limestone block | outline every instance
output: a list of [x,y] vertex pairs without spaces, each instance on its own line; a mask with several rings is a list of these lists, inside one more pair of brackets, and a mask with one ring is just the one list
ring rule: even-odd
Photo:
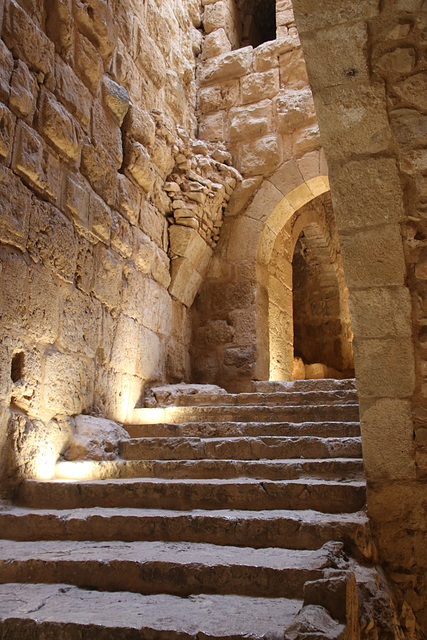
[[228,377],[231,375],[236,376],[250,376],[254,369],[256,358],[256,348],[253,346],[244,346],[240,347],[231,347],[224,350],[224,362],[223,367],[224,375]]
[[125,166],[132,176],[137,182],[146,192],[150,192],[154,185],[155,179],[155,173],[150,156],[144,147],[140,143],[127,141],[125,148]]
[[234,328],[225,320],[214,320],[209,322],[198,330],[199,339],[202,344],[211,344],[215,345],[223,343],[223,344],[232,342],[234,334]]
[[316,118],[316,114],[313,99],[309,87],[301,90],[290,90],[282,91],[276,99],[275,102],[279,131],[283,133],[291,133],[297,129],[304,127],[315,122]]
[[44,144],[42,139],[36,132],[19,120],[16,130],[14,153],[12,164],[13,168],[27,181],[42,189],[46,186],[46,180],[44,162]]
[[119,452],[120,442],[128,440],[129,436],[128,432],[120,425],[112,421],[103,418],[84,415],[77,415],[74,420],[75,427],[67,447],[63,453],[63,459],[68,460],[115,460],[120,457]]
[[152,267],[152,274],[154,279],[165,288],[167,289],[169,285],[171,280],[170,271],[170,260],[166,253],[161,249],[158,248],[154,254],[153,258]]
[[61,0],[47,0],[46,5],[47,20],[46,23],[46,32],[49,37],[55,44],[55,48],[62,56],[66,57],[72,47],[74,39],[74,23],[69,2]]
[[154,40],[141,27],[140,25],[138,33],[137,52],[136,62],[138,67],[145,72],[158,90],[163,87],[166,81],[166,65],[162,54]]
[[248,104],[254,102],[258,102],[264,99],[274,97],[279,91],[279,69],[273,69],[265,72],[252,73],[246,76],[241,79],[241,86],[242,104]]
[[[315,0],[310,0],[306,2],[303,0],[296,0],[293,4],[297,19],[297,25],[300,32],[303,32],[326,28],[336,24],[353,23],[359,21],[366,21],[374,17],[378,14],[378,3],[374,0],[362,0],[357,3],[340,3],[339,5],[333,0],[325,0],[321,7]],[[304,11],[300,10],[304,7]]]
[[390,118],[392,130],[395,138],[399,145],[403,148],[407,147],[409,151],[414,147],[427,144],[427,117],[413,109],[395,109],[390,112]]
[[95,261],[94,254],[94,245],[87,240],[83,236],[79,236],[79,241],[76,266],[75,283],[80,290],[88,294],[92,291]]
[[224,112],[221,111],[211,115],[206,115],[199,118],[199,133],[198,135],[200,139],[212,142],[224,141],[225,137],[224,132]]
[[391,140],[391,134],[386,107],[385,95],[383,86],[348,85],[332,87],[321,92],[316,107],[324,138],[324,145],[330,162],[346,158],[352,154],[372,154],[384,151],[389,147]]
[[77,243],[72,223],[55,207],[45,202],[34,200],[31,212],[27,249],[31,257],[36,263],[40,262],[63,280],[67,282],[73,282],[76,264],[77,250]]
[[377,482],[383,480],[394,480],[404,478],[415,478],[414,446],[410,402],[396,398],[381,398],[373,403],[363,413],[361,420],[362,441],[365,470],[368,482]]
[[171,225],[169,229],[170,251],[173,255],[187,258],[191,260],[196,269],[201,262],[208,247],[206,243],[196,230],[179,225]]
[[9,85],[13,70],[14,66],[14,63],[12,54],[7,48],[3,41],[1,39],[0,44],[0,98],[6,102],[9,95],[10,89]]
[[121,167],[123,160],[123,154],[122,133],[117,118],[111,113],[110,109],[105,108],[101,100],[95,100],[92,109],[92,139],[96,146],[100,146],[108,152],[109,156],[113,158],[117,170]]
[[125,87],[121,86],[109,77],[105,75],[102,82],[102,92],[103,100],[117,120],[120,126],[121,126],[126,115],[129,109],[129,94]]
[[111,246],[118,253],[125,258],[127,258],[131,256],[133,248],[133,237],[130,224],[117,212],[113,212],[112,217],[111,240]]
[[224,82],[217,86],[213,86],[200,89],[198,93],[199,107],[202,113],[207,114],[215,111],[226,110],[226,111],[238,103],[239,99],[239,85],[237,80],[229,80],[231,81]]
[[6,244],[11,244],[24,251],[27,242],[29,217],[32,206],[32,200],[31,193],[23,184],[11,171],[0,165],[0,207],[1,211],[0,222],[0,241]]
[[117,307],[120,301],[120,292],[122,284],[122,262],[118,255],[113,251],[108,250],[105,246],[100,243],[97,247],[96,254],[95,276],[93,286],[93,292],[98,299],[110,309]]
[[293,159],[282,164],[268,180],[284,195],[287,195],[293,190],[299,187],[304,181],[296,161]]
[[148,202],[143,200],[140,214],[139,225],[143,232],[158,246],[166,250],[168,241],[167,227],[167,223],[165,218],[157,212],[155,208]]
[[227,53],[233,48],[224,28],[221,27],[216,29],[204,37],[203,42],[202,55],[202,59],[207,59]]
[[321,148],[322,143],[319,128],[317,124],[313,124],[313,125],[296,130],[292,135],[292,144],[293,156],[298,159],[302,158],[306,154]]
[[1,291],[0,304],[2,324],[5,329],[14,335],[23,333],[21,332],[27,328],[27,318],[28,296],[27,286],[28,268],[23,258],[19,253],[13,252],[2,252],[0,259],[1,271]]
[[229,115],[230,121],[229,132],[230,140],[241,140],[253,137],[259,137],[264,136],[268,133],[271,126],[272,116],[272,102],[269,100],[264,100],[258,103],[249,105],[238,109],[232,109]]
[[188,351],[184,345],[172,338],[168,342],[166,350],[166,356],[165,371],[168,380],[184,380],[189,379],[190,371],[190,365]]
[[59,290],[51,274],[47,270],[33,268],[30,273],[29,290],[29,308],[28,306],[29,333],[33,335],[38,342],[53,344],[58,336],[60,307],[61,303]]
[[110,209],[101,198],[92,192],[90,195],[89,206],[89,212],[90,230],[96,237],[98,239],[108,245],[109,244],[113,223],[112,214]]
[[18,60],[12,75],[11,81],[9,101],[9,105],[12,110],[25,119],[28,116],[30,120],[34,114],[36,106],[36,100],[38,89],[37,81],[24,62]]
[[81,133],[78,126],[69,113],[54,97],[50,92],[43,90],[41,98],[40,117],[40,131],[60,154],[76,163],[79,159],[82,144],[81,141]]
[[146,8],[146,20],[147,30],[149,34],[158,45],[165,58],[170,54],[174,42],[179,42],[180,34],[180,26],[176,15],[170,3],[158,3],[153,0],[148,0]]
[[45,75],[53,76],[54,60],[54,45],[51,41],[36,25],[29,17],[25,11],[13,0],[7,0],[5,7],[5,11],[2,36],[6,44],[16,58],[20,59],[27,63],[30,69]]
[[279,56],[300,47],[299,38],[295,35],[287,35],[287,36],[276,40],[263,43],[254,50],[254,65],[255,71],[260,72],[279,66]]
[[354,355],[357,374],[359,396],[363,398],[388,396],[394,398],[410,397],[414,390],[414,357],[412,341],[410,337],[393,338],[383,339],[356,339],[354,343]]
[[70,352],[77,352],[90,358],[94,358],[96,352],[100,341],[101,319],[101,305],[99,301],[88,296],[76,289],[72,289],[65,299],[60,320],[60,328],[59,343],[64,350]]
[[331,86],[350,83],[368,82],[369,76],[366,54],[368,37],[366,24],[361,22],[353,25],[339,25],[329,29],[313,32],[304,38],[304,50],[308,63],[308,70],[311,75],[316,78],[316,88],[321,89]]
[[[336,223],[339,230],[353,229],[386,223],[397,223],[403,219],[404,211],[402,194],[396,160],[387,158],[377,158],[348,162],[335,168],[334,174],[331,178],[333,195],[332,196]],[[357,191],[357,200],[353,197]]]
[[253,178],[248,178],[239,183],[233,192],[224,214],[226,216],[232,216],[236,215],[249,203],[251,198],[254,194],[262,182],[262,176],[258,176]]
[[150,149],[150,153],[152,161],[159,171],[163,179],[166,179],[173,169],[175,165],[175,159],[172,152],[171,146],[165,140],[157,138],[154,142]]
[[282,155],[281,151],[280,140],[275,134],[267,137],[262,138],[246,143],[242,144],[240,155],[240,172],[246,176],[261,175],[267,175],[276,169],[280,163]]
[[105,65],[109,63],[114,52],[118,36],[118,28],[111,10],[107,3],[102,0],[76,0],[75,5],[75,15],[77,24],[82,33],[94,44],[100,55]]
[[93,188],[106,202],[110,206],[114,206],[117,189],[117,162],[101,145],[94,145],[86,141],[83,145],[81,159],[81,172],[87,177]]
[[205,6],[203,17],[203,25],[205,32],[209,34],[218,29],[224,29],[232,41],[234,47],[236,43],[236,21],[235,17],[236,10],[233,4],[230,0],[218,0],[217,2]]
[[133,259],[136,266],[139,271],[144,274],[151,274],[152,265],[156,251],[156,246],[143,232],[138,229],[134,229],[134,246]]
[[84,84],[78,77],[70,66],[64,62],[60,56],[55,55],[55,76],[56,82],[55,91],[57,96],[60,100],[80,122],[86,130],[90,122],[92,101],[92,96]]
[[424,98],[427,92],[427,79],[425,73],[421,72],[404,79],[399,82],[393,82],[393,93],[397,95],[405,104],[405,106],[412,107],[416,109],[424,109],[425,102]]
[[134,409],[141,396],[143,388],[143,380],[139,377],[98,368],[96,380],[95,393],[95,402],[102,412],[119,422],[126,422],[127,414]]
[[358,288],[403,285],[405,276],[405,267],[400,227],[396,224],[377,227],[375,233],[370,230],[362,230],[350,235],[342,235],[340,241],[347,286],[351,289]]
[[213,287],[210,303],[214,313],[228,313],[234,310],[251,308],[255,301],[255,288],[253,282],[243,281],[231,282],[225,285],[223,284]]
[[11,157],[13,136],[15,128],[16,118],[6,106],[0,103],[0,155],[9,162]]
[[372,288],[364,290],[352,290],[350,297],[349,304],[351,312],[352,329],[358,339],[363,338],[381,338],[385,335],[390,337],[395,336],[409,337],[412,333],[411,328],[411,304],[409,290],[405,287]]
[[147,380],[154,380],[158,378],[160,371],[160,345],[158,336],[147,328],[139,325],[136,321],[126,316],[121,316],[118,322],[114,339],[111,360],[111,365],[116,371],[133,375],[137,375]]
[[255,305],[251,308],[239,309],[231,311],[228,316],[233,332],[233,344],[238,345],[252,344],[256,337],[256,318]]
[[118,186],[116,202],[116,209],[132,224],[137,224],[138,222],[141,205],[141,192],[124,174],[118,173]]
[[376,62],[374,68],[377,73],[387,78],[406,75],[412,72],[415,68],[417,57],[415,49],[411,46],[406,46],[404,47],[396,47],[393,51],[389,51],[381,56]]
[[81,34],[77,33],[76,37],[75,60],[76,70],[85,84],[92,93],[96,93],[104,71],[103,61],[98,51],[90,41],[86,37]]
[[46,412],[51,415],[75,415],[92,406],[93,400],[94,361],[76,357],[76,355],[64,354],[52,348],[45,354],[44,371],[44,404]]
[[202,86],[216,82],[233,78],[235,79],[247,74],[250,68],[252,60],[252,47],[247,47],[221,55],[205,63],[199,70],[199,81]]
[[172,259],[171,266],[171,283],[169,287],[169,291],[171,295],[187,307],[191,307],[192,304],[202,282],[202,277],[194,267],[189,259],[182,257]]
[[63,192],[63,208],[72,215],[78,225],[87,229],[89,224],[89,188],[86,182],[82,180],[79,174],[75,174],[68,172],[65,178]]

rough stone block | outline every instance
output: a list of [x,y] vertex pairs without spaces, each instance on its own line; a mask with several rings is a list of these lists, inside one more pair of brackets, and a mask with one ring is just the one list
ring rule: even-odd
[[24,119],[28,117],[30,121],[36,109],[36,99],[38,91],[38,86],[35,76],[29,70],[26,64],[18,60],[12,75],[9,100],[9,105],[11,109]]
[[358,339],[365,338],[380,338],[384,336],[385,328],[388,335],[407,337],[411,336],[411,303],[409,291],[406,287],[372,288],[364,290],[352,290],[349,302],[351,314],[352,329]]
[[35,337],[36,341],[49,344],[53,344],[57,339],[59,328],[59,318],[61,302],[60,299],[60,291],[51,274],[47,270],[33,268],[30,273],[29,286],[28,329],[30,334]]
[[76,264],[77,250],[77,243],[72,223],[57,209],[52,205],[34,199],[30,217],[30,223],[27,248],[30,255],[35,262],[40,262],[66,282],[73,282]]
[[71,11],[71,7],[69,2],[61,0],[46,0],[46,11],[47,15],[46,28],[47,35],[54,42],[57,52],[65,58],[69,53],[74,41],[74,23]]
[[167,289],[171,281],[170,268],[170,260],[166,253],[161,249],[157,249],[154,255],[152,265],[152,274],[154,279],[162,286]]
[[0,155],[9,163],[12,152],[12,144],[15,128],[16,118],[6,106],[0,103]]
[[158,90],[165,85],[166,79],[166,65],[162,54],[154,40],[140,26],[138,34],[137,53],[136,62],[140,69],[148,76]]
[[309,87],[301,90],[288,90],[280,93],[275,102],[279,131],[283,133],[291,133],[300,128],[306,127],[316,121],[316,113],[312,95]]
[[0,240],[5,244],[11,244],[25,251],[28,233],[29,217],[32,206],[32,197],[31,193],[13,173],[4,167],[0,165],[0,206],[1,210],[0,223]]
[[302,32],[324,29],[336,24],[354,23],[358,21],[366,21],[377,16],[379,9],[378,4],[376,0],[361,0],[357,3],[340,3],[339,5],[333,0],[325,0],[321,5],[315,0],[296,0],[293,4],[299,31]]
[[236,41],[235,9],[232,3],[226,0],[218,0],[218,1],[205,7],[203,18],[203,24],[205,32],[209,34],[215,30],[224,29],[232,41],[233,46]]
[[76,163],[78,162],[82,145],[81,140],[81,134],[77,125],[67,110],[47,91],[43,91],[41,100],[40,115],[40,131],[60,154]]
[[191,307],[195,297],[202,283],[202,277],[187,258],[177,258],[171,261],[171,283],[169,287],[169,291],[171,295],[187,307]]
[[117,189],[117,163],[102,146],[92,144],[88,142],[84,142],[82,150],[81,163],[81,172],[87,177],[93,188],[106,202],[109,206],[114,206]]
[[82,236],[79,236],[79,241],[76,266],[75,281],[76,286],[82,291],[87,294],[91,293],[92,289],[95,268],[94,245]]
[[140,209],[141,209],[141,190],[136,186],[123,174],[118,173],[118,187],[116,203],[116,208],[130,223],[134,225],[138,223]]
[[42,139],[36,132],[19,120],[16,130],[14,153],[12,164],[13,168],[27,181],[43,190],[46,185],[46,180],[44,164],[44,144]]
[[122,133],[117,118],[111,113],[110,109],[106,109],[100,100],[95,100],[92,110],[92,140],[95,144],[105,149],[115,162],[117,170],[121,167],[123,160],[123,154]]
[[90,358],[94,358],[96,352],[100,341],[101,321],[101,303],[97,300],[89,296],[84,294],[76,289],[72,289],[65,299],[60,320],[60,329],[59,342],[62,348],[69,352],[78,352]]
[[414,348],[411,338],[398,337],[400,338],[374,339],[356,339],[354,346],[355,367],[358,373],[358,392],[362,402],[363,398],[379,397],[402,398],[411,396],[414,390]]
[[68,173],[65,178],[63,193],[63,208],[72,215],[78,226],[82,226],[87,229],[89,220],[88,214],[89,200],[89,188],[86,183],[82,180],[79,174]]
[[224,112],[221,111],[211,115],[202,116],[199,121],[199,139],[213,142],[218,141],[224,141],[225,137],[224,132]]
[[262,44],[255,49],[253,54],[255,71],[260,72],[279,66],[279,56],[300,47],[299,37],[295,36],[289,35],[287,36],[273,41],[269,41]]
[[110,240],[111,231],[113,224],[111,211],[110,209],[101,198],[94,193],[90,193],[89,210],[90,230],[97,238],[106,244],[109,244]]
[[282,85],[289,89],[294,89],[294,90],[306,88],[309,84],[304,57],[300,47],[279,56],[280,76]]
[[10,336],[21,336],[27,327],[28,290],[27,289],[28,267],[23,257],[17,251],[2,251],[0,255],[1,274],[2,294],[0,298],[0,313],[3,327],[8,332]]
[[14,64],[13,57],[12,53],[8,50],[6,46],[2,40],[0,40],[0,98],[5,101],[7,101],[9,95],[10,89],[9,85],[13,70]]
[[[376,158],[349,162],[336,167],[331,178],[335,219],[339,230],[355,229],[379,224],[400,222],[404,216],[403,198],[396,161],[390,158]],[[357,191],[357,198],[353,197]]]
[[139,225],[143,232],[158,246],[166,250],[168,242],[167,227],[167,223],[165,218],[157,212],[155,208],[148,202],[143,200],[140,214]]
[[129,108],[129,94],[125,87],[121,86],[117,83],[107,76],[104,76],[102,84],[102,91],[103,101],[117,120],[120,126],[121,126]]
[[370,230],[362,230],[350,235],[342,235],[340,241],[347,286],[351,289],[355,288],[378,287],[386,286],[403,285],[405,276],[405,266],[400,228],[397,224],[377,227],[374,235]]
[[70,111],[80,122],[86,130],[90,122],[92,101],[92,97],[89,91],[70,66],[64,62],[60,56],[55,55],[55,70],[56,86],[55,90],[58,97]]
[[247,346],[243,347],[235,347],[224,349],[224,357],[223,372],[226,377],[234,376],[250,376],[253,372],[255,366],[256,356],[256,348],[253,346]]
[[125,148],[125,166],[132,176],[137,182],[146,192],[150,192],[154,186],[155,178],[155,171],[150,156],[144,147],[140,144],[136,142],[130,142],[128,141]]
[[250,68],[252,59],[252,47],[246,47],[235,51],[232,51],[207,62],[200,70],[199,75],[199,81],[201,86],[231,78],[235,79],[247,74]]
[[108,250],[105,246],[99,243],[97,247],[96,253],[95,274],[93,286],[93,292],[98,299],[110,309],[117,307],[120,301],[120,294],[122,283],[122,261],[117,254],[113,251]]
[[127,258],[131,256],[133,248],[133,237],[131,227],[127,220],[118,213],[113,211],[112,217],[111,240],[111,245],[119,254],[125,258]]
[[252,73],[246,76],[241,79],[241,86],[242,104],[247,104],[260,101],[264,99],[273,97],[279,92],[279,73],[278,69],[273,69],[265,72]]
[[92,42],[98,51],[105,65],[110,62],[116,46],[118,35],[118,28],[112,12],[107,3],[103,0],[76,0],[75,5],[75,15],[77,24],[82,33]]
[[94,361],[78,358],[74,355],[64,354],[53,349],[46,354],[44,368],[44,400],[45,410],[51,415],[74,415],[79,414],[91,407],[93,402]]
[[103,61],[98,51],[90,41],[83,35],[78,33],[76,36],[75,63],[77,72],[85,84],[92,93],[96,93],[104,71]]
[[207,59],[227,53],[233,48],[224,28],[218,28],[204,37],[203,42],[202,59]]
[[30,18],[24,10],[13,0],[7,0],[5,7],[5,12],[2,35],[8,48],[11,50],[15,57],[20,59],[27,63],[30,69],[35,71],[40,72],[44,75],[48,74],[53,75],[54,62],[54,45],[51,41],[37,26]]
[[196,267],[201,261],[208,247],[208,246],[196,230],[179,225],[172,225],[169,229],[170,250],[172,254],[190,259]]
[[227,217],[236,215],[249,203],[251,198],[255,193],[262,181],[262,176],[251,178],[249,178],[239,183],[233,192],[224,215]]
[[230,140],[241,140],[256,137],[260,137],[264,136],[268,133],[271,126],[272,116],[272,104],[270,100],[264,100],[261,102],[237,109],[232,109],[229,114],[230,122],[229,132]]
[[260,174],[267,175],[276,169],[280,163],[282,157],[279,136],[272,135],[267,137],[258,139],[248,143],[242,144],[240,155],[240,169],[243,174],[249,176]]
[[124,123],[124,131],[131,139],[145,146],[151,146],[155,143],[156,127],[154,121],[148,112],[136,106],[132,105],[129,110]]
[[239,102],[239,86],[238,81],[233,80],[221,83],[221,85],[203,88],[198,92],[199,107],[202,113],[209,113],[221,110],[228,110]]
[[295,158],[299,159],[308,153],[316,150],[320,150],[322,144],[319,127],[317,124],[313,124],[313,125],[296,130],[292,135],[292,154]]

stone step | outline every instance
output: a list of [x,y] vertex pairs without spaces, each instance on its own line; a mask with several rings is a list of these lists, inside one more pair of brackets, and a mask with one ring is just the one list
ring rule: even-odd
[[220,395],[216,394],[198,394],[178,395],[175,399],[175,406],[261,406],[318,405],[355,404],[358,400],[356,389],[345,389],[343,390],[326,391],[322,390],[302,391],[288,390],[290,391],[278,391],[263,393],[258,392],[254,393],[245,393]]
[[227,480],[213,479],[166,480],[153,478],[145,479],[134,479],[79,481],[74,482],[26,480],[17,489],[16,503],[32,507],[57,509],[62,508],[102,507],[188,509],[249,509],[254,510],[277,509],[313,509],[327,513],[351,512],[360,510],[364,506],[366,498],[366,487],[364,481],[350,480],[345,482],[311,479],[282,481],[260,480],[244,478]]
[[286,391],[290,392],[295,391],[299,392],[318,391],[334,391],[351,389],[352,390],[356,389],[356,382],[354,378],[349,378],[340,380],[328,378],[330,379],[311,379],[288,381],[255,381],[252,383],[254,392],[265,393]]
[[102,592],[91,590],[83,590],[69,585],[13,584],[0,585],[0,635],[3,639],[20,640],[43,640],[50,639],[83,640],[133,640],[140,638],[148,640],[213,640],[218,638],[234,640],[283,640],[284,630],[291,625],[302,605],[302,601],[279,598],[270,599],[236,596],[200,595],[183,598],[166,594],[159,594],[148,596],[126,592]]
[[309,422],[317,421],[346,422],[359,421],[359,404],[336,404],[338,405],[276,406],[221,406],[179,407],[174,406],[162,408],[145,408],[133,409],[128,424],[167,423],[200,422]]
[[184,597],[193,594],[208,593],[266,597],[302,598],[304,582],[324,578],[324,570],[338,569],[339,557],[330,552],[330,543],[317,550],[301,550],[278,548],[264,548],[256,549],[248,547],[220,546],[204,543],[149,541],[128,542],[118,541],[101,542],[81,541],[37,541],[23,542],[0,540],[0,583],[64,583],[88,589],[97,589],[101,591],[126,591],[144,594],[164,593]]
[[14,506],[0,510],[0,529],[2,537],[13,540],[82,540],[105,541],[111,540],[136,541],[182,541],[220,545],[247,546],[256,548],[269,547],[284,547],[294,549],[316,549],[330,540],[342,541],[347,551],[358,557],[370,557],[370,549],[367,517],[365,511],[351,513],[327,514],[312,510],[276,510],[244,511],[234,510],[186,511],[154,509],[110,508],[93,508],[46,510],[23,508]]
[[360,424],[357,420],[353,422],[229,422],[193,422],[173,424],[163,423],[132,425],[123,425],[132,438],[153,437],[201,437],[208,438],[223,437],[288,436],[349,437],[360,436]]
[[363,480],[363,460],[359,458],[326,458],[321,460],[296,458],[298,459],[246,460],[137,460],[62,462],[57,463],[55,470],[56,479],[75,480],[103,479],[116,478],[146,478],[187,479],[192,478],[221,479],[241,477],[276,480],[282,480],[302,478],[306,477],[332,479],[357,478]]
[[249,460],[291,458],[358,458],[362,457],[362,446],[360,437],[348,438],[322,438],[311,436],[289,437],[265,436],[263,437],[227,438],[165,437],[133,439],[121,442],[121,456],[127,460],[175,460],[184,459],[188,460],[205,459]]

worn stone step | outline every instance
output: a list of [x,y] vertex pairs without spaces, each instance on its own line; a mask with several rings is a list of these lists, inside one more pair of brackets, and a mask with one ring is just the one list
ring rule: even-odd
[[312,510],[282,510],[254,511],[224,510],[197,510],[187,511],[152,509],[112,508],[93,508],[48,510],[24,508],[15,506],[0,510],[0,530],[3,538],[14,540],[90,540],[97,541],[120,540],[127,541],[152,540],[201,542],[222,545],[261,547],[284,547],[294,549],[316,549],[330,540],[342,541],[348,551],[357,557],[369,558],[371,554],[367,515],[364,511],[339,514],[327,514]]
[[360,436],[360,425],[359,421],[347,422],[335,422],[330,422],[205,422],[193,422],[173,424],[165,423],[130,425],[124,425],[132,438],[153,437],[202,437],[206,438],[225,437],[287,436],[349,437]]
[[297,391],[296,390],[282,391],[277,391],[264,393],[258,392],[220,395],[216,394],[198,394],[178,395],[175,399],[175,406],[214,406],[218,405],[225,406],[278,406],[299,405],[303,406],[312,405],[318,405],[355,404],[358,400],[356,389],[344,389],[331,391],[323,390]]
[[121,442],[121,454],[124,459],[131,460],[223,459],[248,460],[290,458],[325,458],[344,457],[357,458],[362,456],[362,446],[360,437],[346,438],[322,438],[311,436],[292,437],[260,436],[258,437],[228,438],[165,437],[134,439]]
[[91,590],[84,590],[68,585],[11,584],[0,585],[0,638],[14,640],[43,640],[47,638],[73,640],[132,640],[139,638],[149,640],[213,640],[218,638],[238,640],[283,640],[284,630],[291,624],[302,605],[302,601],[279,598],[270,599],[237,596],[199,595],[183,598],[166,594],[159,594],[147,596],[128,592],[102,592]]
[[58,462],[55,468],[55,478],[61,479],[75,480],[121,478],[180,478],[219,479],[242,477],[276,480],[296,479],[306,477],[333,479],[358,478],[363,480],[363,460],[359,458],[298,459],[246,460],[210,460],[206,459],[196,460],[137,460]]
[[132,410],[128,424],[167,423],[198,422],[303,422],[323,421],[350,422],[359,421],[359,409],[358,404],[338,404],[338,405],[276,406],[223,406],[177,407],[173,406],[162,408],[140,408]]
[[254,510],[277,509],[313,509],[327,513],[333,513],[358,511],[365,505],[366,489],[364,481],[354,480],[342,482],[312,479],[282,481],[260,480],[242,478],[229,480],[216,479],[212,480],[198,479],[185,480],[145,479],[134,479],[79,481],[74,482],[26,480],[18,487],[16,498],[17,504],[43,508],[117,507],[183,509],[249,509]]
[[299,392],[318,391],[330,391],[352,389],[356,389],[356,382],[354,378],[341,379],[341,380],[328,378],[330,379],[311,379],[288,381],[254,381],[252,385],[255,392],[265,393],[286,391],[290,392],[295,391]]
[[218,546],[205,543],[150,541],[127,542],[121,541],[98,542],[80,541],[37,541],[23,542],[0,540],[0,583],[16,582],[27,583],[65,583],[84,588],[105,591],[127,591],[145,594],[163,593],[182,596],[204,593],[229,594],[264,597],[302,598],[304,583],[309,580],[318,580],[324,578],[324,570],[338,569],[339,556],[330,552],[330,543],[317,550],[291,550],[283,548],[266,548],[256,549],[248,547]]

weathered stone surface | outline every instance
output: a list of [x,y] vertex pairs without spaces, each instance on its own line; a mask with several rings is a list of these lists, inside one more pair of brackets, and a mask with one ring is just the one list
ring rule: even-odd
[[107,3],[102,0],[76,0],[76,17],[77,23],[83,34],[94,44],[105,64],[110,61],[116,45],[118,34],[118,29],[111,10]]
[[36,101],[38,88],[35,76],[29,70],[26,64],[19,60],[12,74],[9,101],[9,107],[24,119],[29,116],[30,121],[34,114],[36,106]]
[[81,77],[83,81],[92,93],[96,92],[102,77],[104,70],[102,59],[98,51],[90,41],[83,35],[77,32],[76,41],[76,71]]
[[59,292],[57,285],[52,275],[48,271],[40,269],[35,269],[31,271],[29,290],[28,323],[29,331],[36,337],[37,341],[53,344],[57,338],[59,330],[59,319],[61,304]]
[[120,292],[122,281],[122,265],[118,255],[114,252],[109,250],[100,243],[97,248],[95,274],[93,287],[93,291],[96,297],[109,308],[113,308],[118,305],[120,298]]
[[151,387],[146,393],[145,405],[148,407],[176,405],[179,396],[195,395],[199,396],[210,395],[225,395],[227,391],[215,385],[194,385],[181,383],[173,385]]
[[129,95],[126,89],[115,82],[107,76],[104,76],[102,84],[102,92],[103,98],[106,104],[117,119],[120,125],[121,126],[126,115],[129,109]]
[[249,69],[251,58],[252,47],[247,47],[239,50],[227,53],[209,61],[203,68],[200,73],[199,78],[201,85],[205,85],[211,83],[232,78],[237,78],[246,74]]
[[53,349],[45,354],[44,389],[43,387],[45,410],[47,414],[53,416],[58,414],[75,415],[91,407],[93,402],[94,363],[83,358],[76,358],[75,355],[65,354]]
[[103,418],[84,415],[79,415],[74,418],[74,426],[73,433],[70,439],[67,447],[63,452],[63,459],[68,460],[114,460],[118,457],[119,451],[119,446],[121,441],[126,441],[129,437],[128,433],[119,424]]
[[280,163],[282,155],[281,152],[280,141],[277,136],[270,136],[255,140],[249,143],[245,143],[241,145],[240,168],[243,175],[250,176],[260,174],[267,175],[273,171]]
[[89,91],[70,66],[64,62],[60,56],[55,55],[55,72],[56,84],[55,91],[57,96],[80,122],[84,128],[88,127],[90,121],[92,101],[92,97]]
[[0,238],[3,243],[12,244],[24,251],[27,242],[29,218],[32,207],[32,200],[31,193],[12,172],[3,167],[0,167],[0,194],[2,214],[0,217]]

